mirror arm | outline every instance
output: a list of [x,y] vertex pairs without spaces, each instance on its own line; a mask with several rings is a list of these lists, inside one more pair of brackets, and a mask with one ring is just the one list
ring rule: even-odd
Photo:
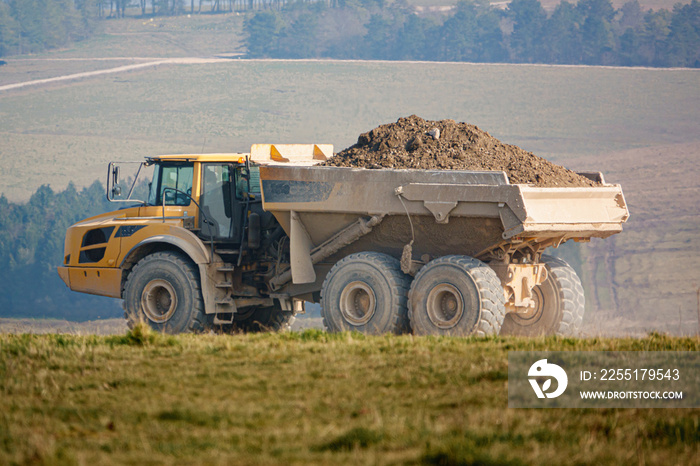
[[129,201],[134,190],[140,174],[141,170],[142,169],[144,164],[142,163],[141,163],[134,178],[134,180],[130,190],[129,191],[127,198]]

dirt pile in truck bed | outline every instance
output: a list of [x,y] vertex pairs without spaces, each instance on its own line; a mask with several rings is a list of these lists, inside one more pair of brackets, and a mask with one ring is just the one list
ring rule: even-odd
[[580,187],[597,186],[595,182],[513,145],[505,144],[473,125],[452,120],[429,121],[414,115],[400,119],[395,123],[382,125],[366,133],[360,135],[356,144],[338,153],[323,164],[327,166],[367,168],[481,170],[504,171],[512,184],[531,184],[542,187]]

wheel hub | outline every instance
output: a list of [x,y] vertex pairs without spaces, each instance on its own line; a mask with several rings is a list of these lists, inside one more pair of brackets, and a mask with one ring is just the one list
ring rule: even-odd
[[170,283],[161,279],[156,279],[148,283],[144,288],[141,298],[141,306],[146,317],[150,320],[156,323],[162,323],[168,321],[174,313],[177,306],[177,296],[174,289]]
[[354,325],[361,325],[365,324],[371,319],[375,312],[376,308],[376,298],[374,292],[370,286],[363,282],[358,281],[347,284],[340,295],[340,309],[343,316],[346,321]]
[[532,300],[534,302],[534,306],[530,307],[516,307],[516,311],[511,314],[515,320],[520,322],[520,325],[529,325],[537,322],[543,313],[545,305],[545,299],[539,286],[534,288],[533,287]]
[[455,326],[460,320],[464,313],[464,300],[458,289],[454,286],[447,283],[436,285],[430,292],[427,299],[427,313],[429,318],[433,324],[442,329],[447,329]]

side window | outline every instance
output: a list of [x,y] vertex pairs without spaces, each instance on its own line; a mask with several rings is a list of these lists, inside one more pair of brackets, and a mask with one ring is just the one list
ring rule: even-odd
[[250,168],[250,189],[248,189],[248,182],[243,175],[245,169],[242,167],[236,169],[236,195],[237,199],[241,200],[245,199],[246,193],[255,194],[260,194],[261,191],[260,186],[260,178],[259,167],[251,165]]
[[157,164],[154,169],[153,176],[151,183],[149,183],[149,189],[148,204],[154,206],[159,205],[159,191],[160,177],[161,167]]

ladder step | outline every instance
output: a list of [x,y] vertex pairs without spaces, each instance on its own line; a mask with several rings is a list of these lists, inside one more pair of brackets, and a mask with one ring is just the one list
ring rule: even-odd
[[233,284],[230,282],[224,282],[222,283],[218,283],[214,286],[217,288],[233,288]]
[[216,249],[215,252],[219,254],[228,255],[236,255],[240,252],[238,250],[226,249]]
[[222,314],[226,315],[230,315],[230,319],[223,318],[219,318],[220,312],[214,315],[214,324],[232,324],[234,320],[234,313],[230,312],[232,313],[221,313]]
[[228,273],[232,272],[236,269],[232,266],[225,266],[227,267],[223,267],[217,268],[217,272]]

